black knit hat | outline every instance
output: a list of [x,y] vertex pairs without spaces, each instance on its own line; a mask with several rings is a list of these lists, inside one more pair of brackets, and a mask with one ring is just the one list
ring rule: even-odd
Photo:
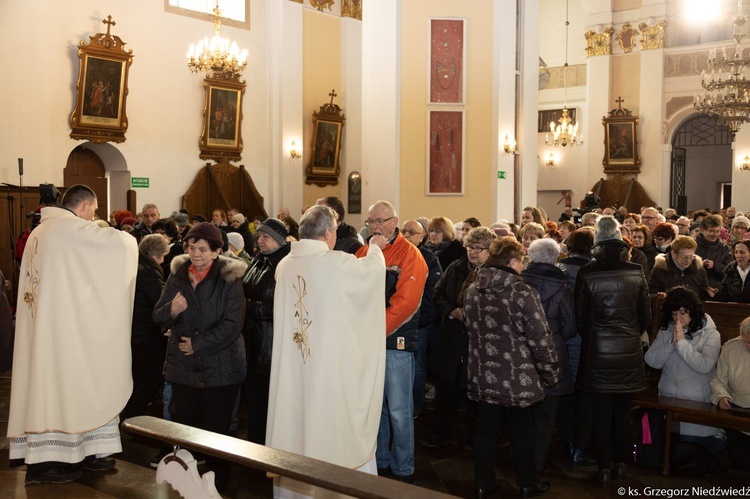
[[288,232],[285,225],[281,220],[274,218],[268,218],[257,227],[256,232],[263,232],[269,236],[282,246],[286,244],[286,239],[288,236]]
[[220,229],[212,224],[205,222],[194,225],[185,238],[188,242],[193,239],[198,240],[202,239],[208,242],[211,247],[216,249],[223,248],[224,244],[224,240]]

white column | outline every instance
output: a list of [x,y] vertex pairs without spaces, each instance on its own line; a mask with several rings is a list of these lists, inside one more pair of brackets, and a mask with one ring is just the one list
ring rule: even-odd
[[[509,15],[508,1],[495,0],[493,13],[494,21],[493,57],[494,63],[493,70],[493,139],[490,169],[486,173],[491,182],[495,183],[496,187],[492,192],[492,220],[487,225],[501,219],[514,221],[515,179],[514,162],[515,156],[507,155],[503,149],[504,138],[506,134],[517,141],[515,122],[515,98],[516,94],[515,83],[516,33],[515,15]],[[503,171],[506,178],[498,178]],[[515,1],[512,7],[515,11]]]
[[745,155],[750,155],[750,124],[744,124],[736,134],[735,141],[732,145],[733,150],[732,177],[732,205],[739,210],[747,210],[746,193],[750,192],[750,172],[739,170]]
[[373,0],[363,3],[362,44],[362,160],[360,171],[362,175],[363,211],[367,210],[370,204],[379,199],[389,200],[398,208],[400,188],[400,169],[401,55],[401,0]]
[[303,149],[303,77],[302,72],[303,24],[302,20],[303,5],[289,0],[271,0],[268,8],[269,68],[269,124],[270,135],[269,156],[271,164],[270,183],[270,199],[266,199],[266,206],[270,216],[275,216],[280,207],[288,207],[293,217],[298,218],[302,207],[305,159],[292,159],[289,154],[291,141],[295,141],[299,151]]
[[356,227],[361,227],[367,216],[366,206],[362,206],[364,214],[348,214],[348,176],[353,170],[362,173],[363,158],[362,153],[362,27],[362,21],[344,17],[342,21],[342,80],[343,84],[342,93],[342,107],[346,113],[342,153],[340,183],[341,190],[339,195],[347,209],[346,222]]
[[[587,151],[587,161],[585,189],[591,189],[596,182],[605,176],[603,172],[604,130],[602,123],[602,116],[606,115],[613,107],[609,94],[611,67],[611,56],[594,56],[587,59],[587,83],[586,96],[589,112],[586,117],[586,124],[583,129],[588,144]],[[606,110],[601,113],[594,110]]]
[[520,202],[518,207],[520,216],[520,211],[527,205],[537,205],[537,188],[538,172],[537,149],[537,119],[539,106],[538,101],[538,79],[540,34],[540,0],[523,0],[521,4],[522,33],[521,54],[521,82],[519,90],[521,97],[519,123],[520,139],[519,137],[520,163],[519,167],[520,177],[519,186]]
[[670,207],[670,189],[671,157],[667,162],[662,162],[662,127],[665,107],[663,90],[664,72],[664,49],[655,49],[653,50],[641,50],[640,55],[640,102],[638,110],[634,110],[639,116],[639,153],[641,160],[641,173],[638,178],[639,182],[645,187],[651,196],[658,196],[655,200],[658,206]]

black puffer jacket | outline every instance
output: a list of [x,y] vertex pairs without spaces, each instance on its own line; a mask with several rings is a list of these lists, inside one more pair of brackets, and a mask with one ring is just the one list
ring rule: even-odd
[[750,303],[750,284],[746,280],[744,284],[738,272],[736,262],[733,262],[725,267],[723,280],[721,282],[719,292],[714,298],[715,301]]
[[699,234],[696,238],[697,247],[695,253],[704,260],[710,260],[714,262],[713,268],[706,270],[708,285],[712,287],[718,288],[722,280],[725,267],[734,260],[733,259],[729,247],[722,242],[720,238],[716,241],[712,243],[707,240],[703,234]]
[[468,258],[464,256],[450,265],[443,273],[435,288],[434,295],[434,305],[437,316],[438,328],[436,346],[430,357],[430,364],[436,376],[441,379],[459,387],[466,387],[467,374],[468,340],[464,323],[455,319],[449,315],[453,310],[462,306],[459,302],[459,295],[464,282],[470,273]]
[[334,249],[346,252],[354,255],[363,245],[359,240],[357,231],[354,227],[343,222],[338,225],[337,232],[337,238]]
[[618,240],[607,240],[595,245],[592,249],[594,261],[580,268],[577,278],[575,291],[576,319],[582,339],[582,351],[576,383],[576,389],[594,393],[631,393],[646,389],[645,370],[640,335],[649,326],[651,315],[650,302],[646,280],[639,265],[627,262],[628,244]]
[[285,244],[272,253],[266,255],[259,253],[254,259],[248,268],[243,278],[244,295],[247,300],[247,307],[243,332],[247,346],[248,360],[248,369],[255,374],[270,375],[273,338],[273,318],[275,282],[275,271],[280,261],[290,253],[291,244]]
[[155,306],[159,300],[164,286],[163,270],[159,264],[152,258],[139,254],[133,313],[131,343],[140,343],[163,338],[160,327],[154,323],[153,316]]
[[[246,374],[245,346],[242,333],[245,311],[245,302],[241,280],[247,266],[243,260],[221,256],[214,262],[205,278],[193,289],[188,277],[189,255],[175,257],[172,263],[172,272],[154,312],[154,321],[163,328],[174,328],[168,342],[164,371],[166,381],[197,388],[227,386],[242,384]],[[171,302],[178,291],[187,299],[188,308],[175,318],[171,318]],[[178,345],[182,336],[191,338],[194,355],[186,355],[179,350]]]
[[645,255],[647,262],[647,268],[643,268],[645,276],[648,278],[654,266],[655,260],[656,257],[659,253],[656,247],[652,244],[639,248],[638,249]]
[[551,264],[531,262],[521,275],[523,281],[538,291],[552,335],[554,345],[559,363],[559,381],[555,386],[545,387],[545,395],[564,395],[574,393],[574,382],[571,372],[566,345],[566,341],[576,336],[577,332],[575,321],[574,301],[573,290],[569,287],[566,275],[562,270]]

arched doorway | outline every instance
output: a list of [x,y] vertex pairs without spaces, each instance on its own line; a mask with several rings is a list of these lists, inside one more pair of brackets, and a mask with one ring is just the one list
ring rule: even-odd
[[79,183],[85,184],[91,187],[97,194],[99,209],[97,213],[101,219],[107,220],[110,212],[126,208],[135,213],[135,196],[130,187],[131,176],[122,153],[114,146],[108,143],[98,144],[88,142],[76,147],[69,155],[64,172],[64,183],[66,187]]
[[683,122],[674,134],[672,143],[673,149],[671,177],[671,188],[670,205],[676,207],[682,213],[708,208],[713,211],[731,205],[732,159],[732,138],[728,127],[718,124],[717,117],[701,114],[692,117]]

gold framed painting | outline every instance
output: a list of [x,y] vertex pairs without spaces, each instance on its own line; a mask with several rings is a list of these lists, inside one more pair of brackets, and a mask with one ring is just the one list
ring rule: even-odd
[[88,44],[81,40],[78,51],[79,63],[79,74],[76,86],[77,91],[75,107],[70,118],[71,131],[70,137],[76,139],[86,139],[96,143],[113,142],[124,142],[128,123],[126,109],[128,90],[128,74],[133,58],[132,50],[125,50],[123,41],[118,37],[110,34],[110,27],[116,24],[109,15],[103,22],[107,27],[107,32],[91,36]]
[[219,160],[226,158],[232,160],[240,160],[243,147],[241,128],[243,115],[242,106],[246,85],[240,82],[238,76],[232,79],[220,78],[204,78],[205,99],[203,129],[200,140],[200,158]]
[[342,136],[346,118],[337,104],[333,104],[333,100],[336,94],[334,89],[330,94],[331,102],[320,106],[319,110],[313,113],[313,128],[311,142],[312,154],[306,169],[306,184],[313,184],[322,187],[328,185],[337,185],[339,181],[340,169],[340,156],[342,144]]
[[639,173],[641,162],[638,151],[638,126],[639,118],[629,110],[622,108],[622,99],[618,97],[618,107],[609,112],[609,116],[604,116],[602,122],[604,129],[604,153],[603,164],[605,173]]

